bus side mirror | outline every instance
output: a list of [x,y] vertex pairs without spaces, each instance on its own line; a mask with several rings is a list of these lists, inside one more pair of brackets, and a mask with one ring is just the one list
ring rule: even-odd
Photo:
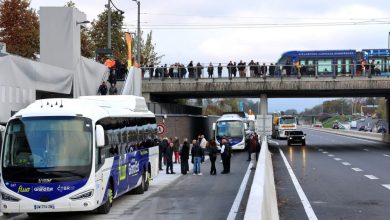
[[245,122],[244,124],[244,129],[247,130],[248,128],[248,126]]
[[97,147],[101,147],[105,146],[104,131],[103,127],[100,125],[96,125],[96,143]]
[[217,130],[216,129],[216,123],[213,123],[212,126],[213,131]]

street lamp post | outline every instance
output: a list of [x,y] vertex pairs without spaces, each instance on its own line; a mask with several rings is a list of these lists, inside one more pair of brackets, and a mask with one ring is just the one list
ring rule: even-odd
[[137,30],[137,61],[138,65],[140,65],[141,57],[140,46],[141,48],[141,40],[140,23],[140,1],[136,0],[132,0],[135,1],[137,4],[138,9],[138,13]]
[[111,8],[110,3],[111,5],[111,0],[108,0],[107,8],[108,10],[108,28],[107,26],[108,30],[107,43],[107,48],[110,49],[111,49]]

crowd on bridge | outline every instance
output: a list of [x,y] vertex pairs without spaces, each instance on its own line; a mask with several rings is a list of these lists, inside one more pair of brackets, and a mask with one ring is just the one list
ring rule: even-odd
[[[219,146],[214,139],[207,141],[204,135],[199,135],[190,142],[186,137],[181,144],[178,137],[170,138],[165,137],[160,141],[156,142],[159,146],[159,171],[164,171],[163,166],[164,164],[166,174],[176,174],[173,169],[173,164],[180,164],[182,176],[190,173],[189,160],[193,164],[192,175],[203,175],[201,171],[201,166],[205,161],[205,156],[208,155],[211,163],[210,170],[210,175],[217,175],[216,164],[218,155],[220,155],[223,168],[220,174],[226,174],[230,173],[230,162],[232,155],[232,150],[227,137],[223,137],[219,140],[220,144]],[[258,156],[260,150],[260,146],[257,134],[255,133],[250,135],[247,142],[248,156],[248,161],[251,161],[252,165],[251,170],[255,169]]]

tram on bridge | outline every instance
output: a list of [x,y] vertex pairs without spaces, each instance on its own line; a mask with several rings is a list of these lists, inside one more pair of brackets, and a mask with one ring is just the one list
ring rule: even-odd
[[284,65],[287,72],[293,74],[301,73],[302,75],[323,76],[356,76],[369,74],[384,76],[390,75],[390,49],[364,49],[360,51],[356,50],[324,50],[302,51],[290,51],[283,53],[281,57],[278,61],[278,65]]

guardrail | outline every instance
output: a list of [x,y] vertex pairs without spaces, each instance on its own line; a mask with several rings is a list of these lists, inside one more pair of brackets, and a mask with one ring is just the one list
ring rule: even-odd
[[244,218],[246,220],[250,220],[254,219],[259,220],[275,220],[279,219],[276,192],[274,178],[273,167],[270,153],[268,149],[267,136],[262,139],[261,149],[260,153],[256,167],[256,171],[251,188],[250,193],[248,200]]
[[359,138],[363,138],[378,141],[383,141],[383,134],[379,133],[366,132],[349,130],[332,129],[326,128],[308,128],[310,129],[331,133],[347,136],[355,137]]

